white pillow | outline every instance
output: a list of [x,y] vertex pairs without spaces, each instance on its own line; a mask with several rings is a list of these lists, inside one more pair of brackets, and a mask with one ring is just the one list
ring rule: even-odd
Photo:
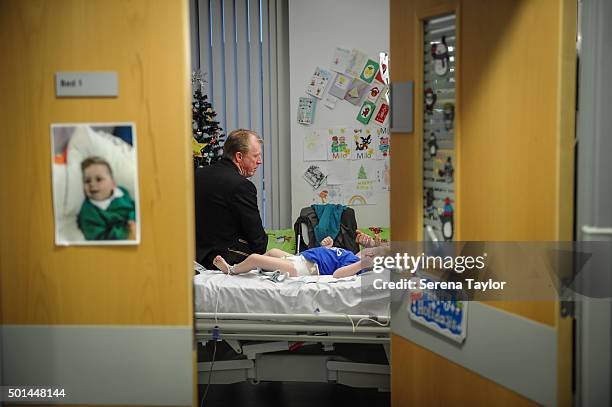
[[85,197],[83,189],[81,162],[88,157],[97,156],[106,160],[112,168],[114,178],[118,186],[126,187],[132,198],[136,201],[136,153],[132,145],[113,135],[100,131],[94,131],[89,125],[77,126],[73,135],[68,144],[67,153],[67,167],[66,194],[64,204],[64,216],[77,216]]

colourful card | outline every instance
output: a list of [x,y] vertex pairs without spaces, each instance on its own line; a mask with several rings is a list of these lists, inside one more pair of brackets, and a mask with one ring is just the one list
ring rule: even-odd
[[379,82],[373,82],[370,86],[367,93],[366,94],[366,99],[372,103],[376,103],[379,98],[380,95],[384,93],[386,86],[378,83]]
[[309,97],[299,97],[298,109],[297,118],[298,123],[308,125],[313,123],[315,107],[316,105],[316,100]]
[[360,106],[364,96],[368,89],[368,84],[358,79],[353,79],[349,86],[346,94],[344,98],[346,100],[350,103],[356,106]]
[[351,153],[351,147],[349,143],[351,141],[349,138],[350,134],[347,128],[339,128],[329,129],[328,143],[328,160],[346,160],[350,159]]
[[319,99],[321,99],[329,81],[331,80],[332,74],[331,72],[321,68],[317,67],[314,74],[310,80],[305,92]]
[[375,104],[369,101],[364,101],[359,112],[357,116],[357,120],[364,124],[368,124],[375,110],[376,106]]
[[335,50],[330,67],[332,71],[344,73],[346,70],[351,59],[351,52],[350,50],[337,47]]
[[373,134],[367,132],[360,128],[354,128],[353,131],[353,147],[351,155],[351,159],[354,160],[370,159],[373,158],[375,152],[374,149]]
[[360,74],[360,79],[368,83],[371,83],[374,79],[379,69],[379,63],[371,59],[368,59],[361,73]]
[[351,54],[348,65],[345,71],[346,74],[354,78],[358,78],[362,72],[368,58],[366,54],[358,50],[354,49],[351,52]]
[[386,126],[389,112],[389,106],[387,103],[383,102],[379,102],[379,104],[377,105],[375,114],[373,119],[373,123],[380,126]]
[[345,96],[352,81],[352,79],[345,75],[338,73],[333,81],[328,93],[338,98],[343,99]]

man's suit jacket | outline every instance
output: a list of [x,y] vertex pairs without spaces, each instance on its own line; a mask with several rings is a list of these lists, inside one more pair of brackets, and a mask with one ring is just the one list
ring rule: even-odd
[[248,254],[255,253],[264,254],[267,247],[267,236],[264,230],[257,204],[257,190],[253,183],[239,173],[238,169],[234,163],[226,159],[222,159],[215,164],[197,169],[195,175],[196,244],[196,260],[208,269],[214,269],[212,261],[216,255],[222,255],[230,265],[242,261]]

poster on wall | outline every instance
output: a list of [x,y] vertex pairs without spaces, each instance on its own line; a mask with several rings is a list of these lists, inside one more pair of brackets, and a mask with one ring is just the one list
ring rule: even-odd
[[135,124],[131,123],[84,123],[80,124],[51,124],[51,135],[53,202],[55,225],[55,245],[134,245],[140,243],[140,221]]

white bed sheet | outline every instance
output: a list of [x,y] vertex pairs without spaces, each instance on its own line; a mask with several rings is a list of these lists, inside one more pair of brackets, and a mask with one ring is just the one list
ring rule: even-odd
[[289,277],[284,281],[277,284],[255,271],[238,275],[227,275],[219,271],[204,270],[194,277],[196,312],[239,313],[307,314],[340,314],[389,316],[389,292],[373,289],[371,285],[367,288],[361,285],[361,275],[338,279],[328,276]]

